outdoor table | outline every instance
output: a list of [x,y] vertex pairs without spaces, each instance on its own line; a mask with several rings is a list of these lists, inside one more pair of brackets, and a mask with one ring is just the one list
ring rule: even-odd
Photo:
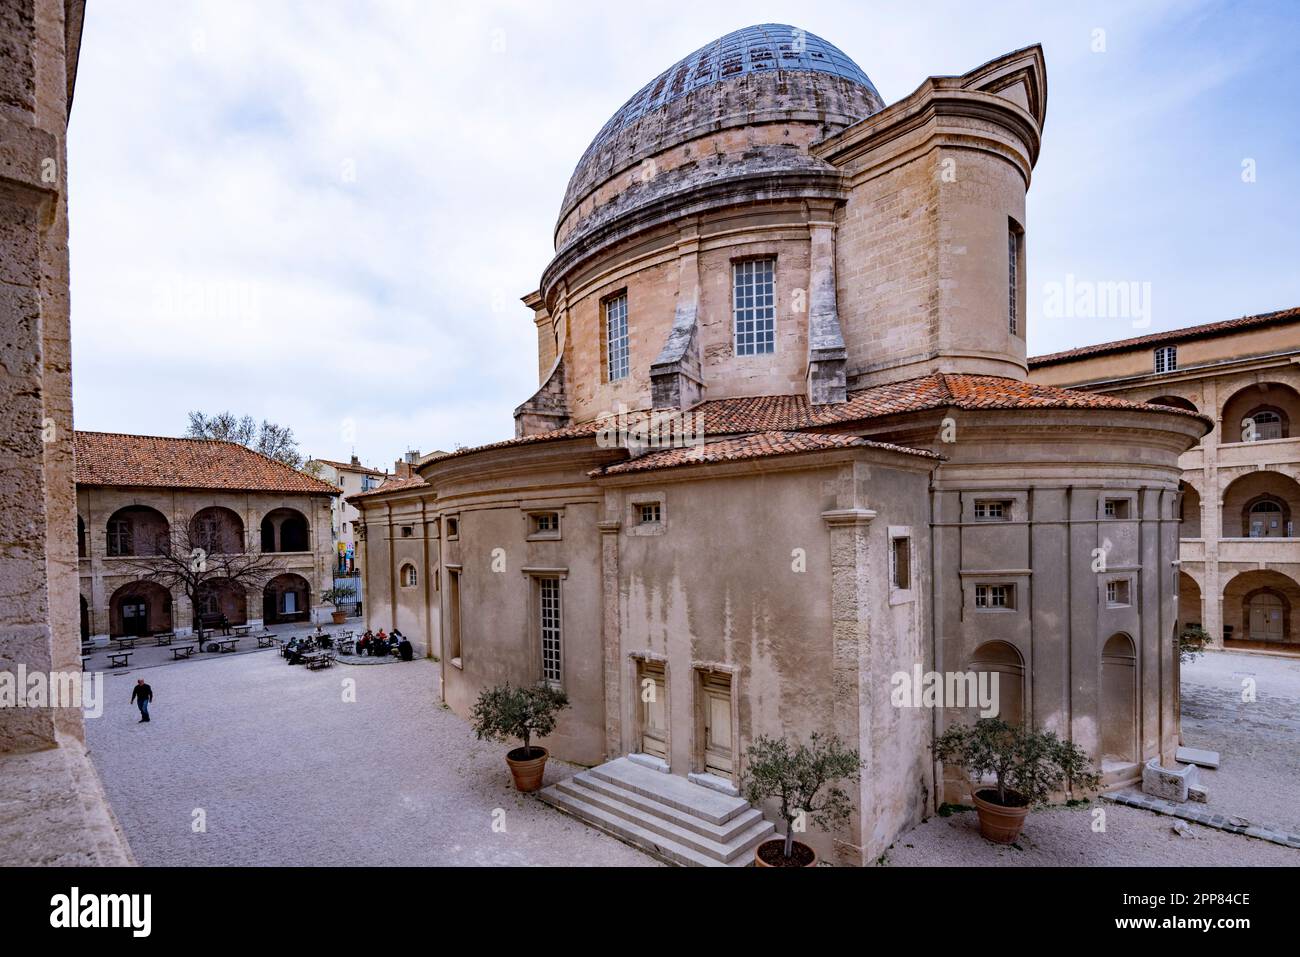
[[264,648],[271,647],[279,641],[274,635],[258,635],[256,637],[257,643],[259,648]]
[[121,651],[117,652],[108,652],[109,662],[109,667],[125,667],[129,666],[129,659],[132,653],[128,651]]
[[175,634],[172,632],[166,632],[155,635],[156,641],[157,647],[170,646],[175,638]]
[[249,635],[252,626],[246,625],[238,625],[234,627],[234,632],[237,637],[245,637]]
[[236,645],[240,639],[238,638],[229,638],[225,639],[220,639],[216,642],[219,644],[221,653],[233,652],[237,651]]
[[171,648],[175,660],[189,659],[195,651],[195,645],[192,644],[188,645],[175,646]]
[[119,650],[133,649],[135,644],[138,639],[138,636],[133,636],[131,637],[120,637],[112,639],[117,643]]

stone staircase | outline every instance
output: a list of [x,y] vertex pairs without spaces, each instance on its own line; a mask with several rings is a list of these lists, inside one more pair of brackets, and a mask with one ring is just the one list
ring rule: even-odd
[[752,864],[754,847],[775,833],[775,826],[746,801],[643,766],[623,757],[577,774],[537,793],[545,802],[650,853],[661,860],[685,866],[747,866]]

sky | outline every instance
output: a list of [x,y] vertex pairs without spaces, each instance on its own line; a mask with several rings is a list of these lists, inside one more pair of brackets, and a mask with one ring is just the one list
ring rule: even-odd
[[[866,71],[888,104],[907,96],[929,75],[961,74],[1003,53],[1037,42],[1045,48],[1049,88],[1043,147],[1028,196],[1026,244],[1030,355],[1300,305],[1300,4],[1142,0],[1117,3],[764,2],[631,4],[600,2],[439,3],[260,0],[97,0],[88,5],[69,135],[74,411],[78,429],[182,435],[189,410],[230,411],[291,426],[306,454],[388,467],[408,449],[428,451],[500,440],[513,434],[512,410],[537,388],[536,331],[521,297],[534,290],[551,255],[555,219],[573,166],[603,123],[651,78],[703,44],[752,22],[792,23],[837,45]],[[1075,292],[1123,282],[1133,298],[1117,315],[1089,313]]]

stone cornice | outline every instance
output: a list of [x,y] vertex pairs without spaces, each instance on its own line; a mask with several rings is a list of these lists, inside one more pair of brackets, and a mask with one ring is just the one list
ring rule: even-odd
[[846,508],[823,511],[821,516],[828,527],[834,528],[841,527],[865,527],[873,521],[877,514],[874,510],[861,508]]

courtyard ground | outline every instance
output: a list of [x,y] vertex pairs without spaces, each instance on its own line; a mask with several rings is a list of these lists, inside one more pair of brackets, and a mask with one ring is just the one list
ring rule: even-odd
[[[1201,783],[1209,789],[1208,807],[1218,813],[1259,823],[1272,823],[1295,833],[1300,825],[1300,665],[1296,658],[1213,651],[1183,668],[1181,693],[1183,742],[1186,746],[1221,752],[1219,770],[1200,770]],[[890,865],[1015,866],[1036,865],[1103,866],[1171,865],[1204,866],[1262,865],[1300,866],[1299,850],[1190,823],[1186,837],[1173,832],[1175,818],[1105,802],[1076,808],[1052,808],[1031,813],[1017,847],[999,847],[981,839],[973,811],[934,817],[900,837],[885,857]],[[1105,833],[1093,832],[1093,812],[1098,806],[1105,811]],[[1243,681],[1254,681],[1255,702],[1242,701]]]
[[[289,665],[272,650],[107,673],[103,716],[86,720],[87,742],[109,797],[140,865],[654,865],[652,858],[514,791],[504,759],[505,746],[476,740],[466,723],[436,703],[438,665],[426,660],[369,667],[338,666],[315,672]],[[154,688],[153,721],[143,725],[127,699],[139,676]],[[578,769],[552,760],[545,772],[548,784]],[[355,702],[344,702],[344,679],[355,680]],[[205,833],[192,827],[200,808],[206,820]]]
[[[513,790],[500,745],[477,741],[464,721],[435,703],[439,666],[428,661],[305,671],[268,650],[108,673],[103,716],[85,722],[92,757],[138,861],[144,865],[654,865],[654,859]],[[1221,770],[1202,772],[1212,808],[1223,813],[1295,828],[1300,809],[1294,798],[1300,786],[1300,660],[1214,652],[1183,670],[1184,743],[1221,752]],[[885,856],[889,865],[1017,866],[1300,865],[1300,851],[1191,824],[1192,838],[1173,833],[1174,818],[1112,804],[1042,810],[1031,815],[1018,847],[997,847],[980,838],[973,812],[934,817],[901,837]],[[127,700],[137,677],[144,677],[155,688],[154,720],[143,726]],[[578,769],[553,760],[545,775],[548,785]],[[1258,700],[1241,702],[1242,680],[1253,679]],[[1106,811],[1105,832],[1091,829],[1096,806]],[[344,679],[355,680],[355,702],[344,701]],[[207,830],[192,827],[201,808]]]

